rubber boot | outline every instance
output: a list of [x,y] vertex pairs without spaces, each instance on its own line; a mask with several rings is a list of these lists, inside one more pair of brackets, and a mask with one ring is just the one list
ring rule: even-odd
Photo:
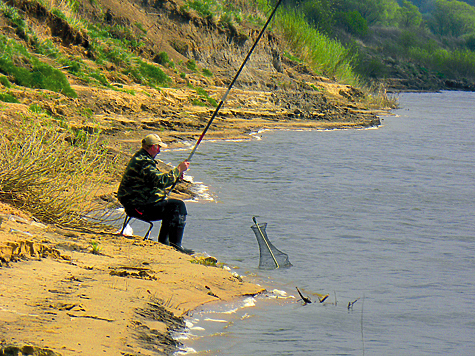
[[159,242],[168,246],[170,245],[169,236],[170,227],[168,223],[164,223],[162,220],[162,223],[158,238],[158,242]]
[[181,243],[184,231],[184,227],[175,227],[177,228],[172,228],[170,232],[170,245],[172,246],[179,251],[186,254],[191,255],[195,253],[192,249],[188,249],[183,247]]
[[194,251],[190,249],[185,248],[182,246],[182,242],[184,231],[186,215],[179,215],[179,223],[174,226],[170,226],[169,237],[169,239],[170,245],[177,249],[179,251],[190,255],[194,253]]

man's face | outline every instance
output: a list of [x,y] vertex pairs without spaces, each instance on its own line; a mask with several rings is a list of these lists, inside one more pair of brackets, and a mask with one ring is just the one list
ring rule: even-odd
[[159,152],[160,154],[160,146],[158,145],[154,145],[150,148],[150,152],[153,157],[155,157]]

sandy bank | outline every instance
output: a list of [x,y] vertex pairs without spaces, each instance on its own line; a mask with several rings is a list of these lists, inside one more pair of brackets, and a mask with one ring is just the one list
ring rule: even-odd
[[41,350],[50,350],[52,355],[147,355],[168,354],[175,349],[175,341],[170,338],[169,332],[184,325],[181,317],[201,305],[218,301],[226,301],[246,295],[253,295],[263,291],[262,287],[249,283],[221,268],[193,263],[194,258],[180,253],[166,246],[137,237],[129,238],[106,233],[94,234],[71,232],[37,223],[6,205],[0,203],[2,223],[0,229],[0,350],[5,349],[6,345],[13,345],[29,354],[40,354]]

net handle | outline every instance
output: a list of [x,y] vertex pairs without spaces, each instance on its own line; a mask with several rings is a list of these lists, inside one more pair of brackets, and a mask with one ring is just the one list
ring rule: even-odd
[[276,266],[276,268],[280,268],[280,267],[270,247],[268,242],[260,228],[257,222],[255,217],[252,218],[252,219],[256,226],[261,236],[266,244],[267,247],[273,259]]

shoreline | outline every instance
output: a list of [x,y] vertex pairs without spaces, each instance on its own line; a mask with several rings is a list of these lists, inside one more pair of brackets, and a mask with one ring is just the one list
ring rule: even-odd
[[[137,355],[168,354],[176,350],[177,342],[171,338],[171,333],[184,326],[183,317],[199,306],[215,302],[224,302],[251,295],[262,293],[265,289],[223,269],[200,264],[191,257],[180,253],[169,247],[155,242],[143,241],[141,237],[129,238],[106,233],[100,235],[71,232],[40,224],[21,216],[1,214],[3,219],[0,229],[0,278],[3,282],[0,287],[0,349],[50,351],[55,355],[92,355],[96,354],[115,355],[120,354]],[[99,245],[100,251],[93,254],[94,243]],[[3,211],[8,209],[2,204]]]
[[[282,131],[323,131],[346,130],[358,130],[377,129],[383,126],[382,117],[392,114],[390,110],[378,112],[377,124],[372,123],[355,123],[341,122],[325,123],[308,120],[302,120],[302,122],[292,122],[276,124],[272,126],[248,125],[241,131],[247,131],[232,135],[223,130],[216,132],[208,132],[201,142],[232,142],[249,141],[255,139],[259,140],[262,138],[259,135],[265,132]],[[196,140],[180,141],[169,141],[168,134],[159,133],[161,138],[165,137],[164,141],[169,146],[161,151],[163,153],[170,151],[177,151],[181,150],[186,151],[192,149],[196,143]],[[195,135],[197,135],[201,132],[196,132]]]
[[[37,223],[32,217],[0,202],[0,215],[2,222],[0,229],[0,280],[5,281],[0,288],[0,350],[33,350],[38,353],[50,351],[52,355],[88,355],[100,353],[106,355],[144,355],[169,354],[177,350],[178,343],[170,336],[177,330],[184,327],[183,317],[197,308],[215,302],[227,302],[247,296],[253,296],[263,293],[266,289],[220,268],[201,265],[187,256],[157,242],[143,241],[141,237],[128,238],[105,232],[98,234],[69,231]],[[263,130],[307,130],[362,129],[375,128],[374,124],[354,122],[326,123],[307,120],[277,123],[266,120],[253,120],[237,131],[220,130],[208,136],[207,140],[251,140],[250,132],[258,133]],[[170,140],[170,149],[179,149],[186,144]]]

